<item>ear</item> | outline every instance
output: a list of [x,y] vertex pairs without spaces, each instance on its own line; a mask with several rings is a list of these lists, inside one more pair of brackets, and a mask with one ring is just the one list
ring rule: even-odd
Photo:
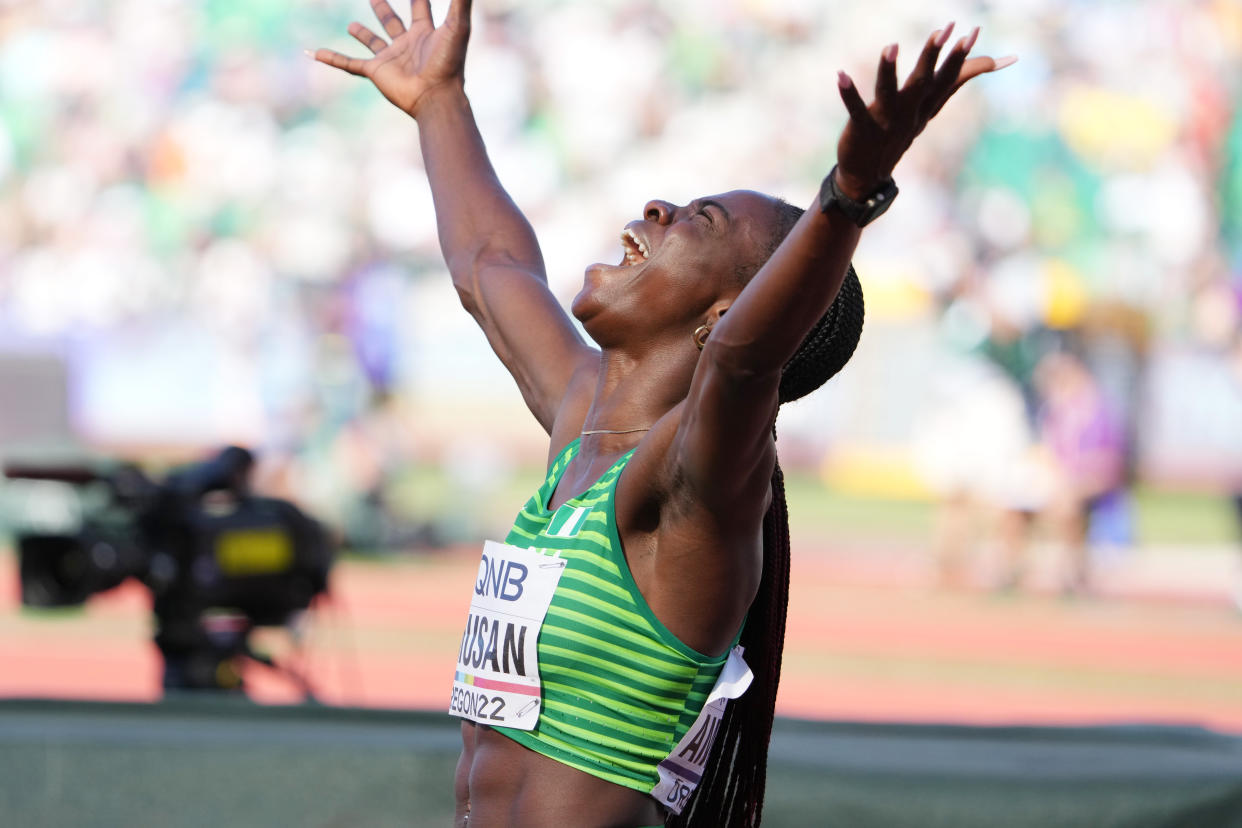
[[708,310],[705,316],[705,324],[710,328],[719,322],[733,302],[733,298],[717,300]]

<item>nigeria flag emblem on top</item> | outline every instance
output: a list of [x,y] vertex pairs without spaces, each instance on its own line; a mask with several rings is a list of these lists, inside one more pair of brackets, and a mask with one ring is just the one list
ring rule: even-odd
[[545,534],[552,537],[560,537],[564,538],[577,536],[591,508],[585,506],[571,507],[567,504],[557,510],[550,521]]

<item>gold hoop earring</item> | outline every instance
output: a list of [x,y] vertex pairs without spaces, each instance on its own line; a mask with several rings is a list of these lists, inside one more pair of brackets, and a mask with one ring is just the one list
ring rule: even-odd
[[692,339],[700,352],[704,347],[710,332],[710,327],[704,324],[697,327],[692,335]]

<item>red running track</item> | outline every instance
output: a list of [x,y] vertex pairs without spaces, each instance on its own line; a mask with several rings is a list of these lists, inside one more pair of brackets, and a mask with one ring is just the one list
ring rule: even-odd
[[[1242,733],[1242,618],[1225,601],[1139,600],[1133,597],[1067,601],[1045,594],[999,597],[984,593],[941,593],[921,585],[915,569],[896,562],[886,578],[873,560],[853,566],[848,555],[799,555],[794,564],[784,670],[777,712],[791,716],[882,721],[1055,724],[1140,722],[1194,724]],[[357,706],[440,709],[446,706],[455,656],[477,562],[475,550],[464,550],[375,562],[345,561],[333,574],[332,599],[311,615],[300,651],[282,632],[268,631],[257,637],[260,648],[301,667],[323,702]],[[91,600],[86,609],[55,613],[21,611],[17,604],[16,561],[0,555],[0,696],[151,701],[159,697],[159,663],[150,639],[149,602],[143,589],[133,583]],[[252,697],[267,703],[295,702],[301,694],[285,676],[255,665],[246,672]]]

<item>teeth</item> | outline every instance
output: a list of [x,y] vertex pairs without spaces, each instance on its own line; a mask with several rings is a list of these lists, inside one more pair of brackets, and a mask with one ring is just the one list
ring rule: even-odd
[[622,235],[622,240],[630,243],[637,248],[637,253],[627,249],[626,254],[626,259],[628,263],[633,264],[646,260],[650,256],[650,252],[644,242],[630,230],[626,229]]

